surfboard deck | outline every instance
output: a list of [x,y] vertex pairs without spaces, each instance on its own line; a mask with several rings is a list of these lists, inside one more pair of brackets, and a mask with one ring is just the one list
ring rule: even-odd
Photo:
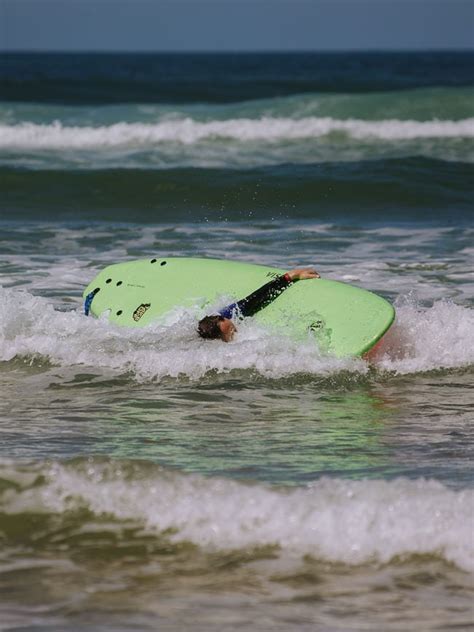
[[[98,274],[84,291],[84,298],[97,289],[90,306],[91,314],[98,317],[107,312],[109,321],[126,327],[142,327],[158,320],[177,306],[202,308],[203,315],[215,313],[216,309],[224,306],[222,299],[227,298],[229,303],[243,298],[285,270],[235,261],[192,258],[152,258],[110,265]],[[339,356],[360,356],[370,350],[390,327],[395,315],[392,305],[375,293],[341,282],[324,279],[312,279],[294,283],[269,305],[254,316],[257,321],[273,328],[279,333],[296,338],[308,338],[322,351]]]

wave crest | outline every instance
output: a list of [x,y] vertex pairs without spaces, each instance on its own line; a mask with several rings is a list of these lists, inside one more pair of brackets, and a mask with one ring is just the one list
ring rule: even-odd
[[353,481],[338,479],[321,479],[302,488],[272,488],[262,484],[249,484],[165,470],[161,467],[131,462],[88,459],[70,464],[15,466],[9,462],[0,463],[1,479],[9,482],[0,498],[0,514],[43,513],[61,514],[86,508],[94,514],[111,516],[116,520],[133,520],[158,533],[169,532],[171,542],[189,541],[206,548],[223,549],[277,545],[283,553],[302,555],[309,554],[325,561],[358,564],[376,561],[386,563],[395,558],[421,554],[439,556],[465,570],[474,570],[474,552],[472,544],[471,521],[474,508],[473,490],[453,491],[434,481],[397,479],[393,481]]
[[[164,320],[142,329],[126,329],[111,325],[107,321],[84,317],[80,312],[59,312],[45,299],[21,291],[0,289],[0,360],[8,361],[18,357],[38,357],[62,366],[84,365],[123,374],[130,373],[138,380],[152,380],[183,376],[192,379],[199,379],[211,371],[223,373],[235,370],[255,371],[268,378],[279,378],[299,374],[326,376],[348,371],[356,376],[366,375],[370,367],[364,360],[352,358],[336,358],[318,353],[316,346],[298,342],[272,332],[248,319],[239,327],[239,335],[231,345],[224,345],[217,341],[202,341],[195,333],[196,323],[201,315],[199,309],[177,309]],[[439,300],[431,308],[423,308],[413,303],[402,301],[397,308],[396,323],[382,341],[372,359],[375,369],[402,374],[444,369],[474,366],[474,309]]]
[[230,139],[243,142],[262,141],[269,142],[299,139],[316,139],[332,134],[338,134],[358,140],[367,139],[390,141],[429,138],[474,138],[474,117],[458,121],[437,121],[392,120],[368,121],[354,119],[340,120],[329,117],[308,117],[300,119],[263,117],[259,119],[247,118],[202,122],[188,118],[164,121],[154,124],[132,123],[117,123],[112,125],[96,127],[84,126],[66,126],[59,122],[47,125],[26,122],[15,125],[0,125],[0,148],[58,149],[86,149],[98,147],[145,146],[161,143],[177,143],[189,145],[206,140],[218,140]]

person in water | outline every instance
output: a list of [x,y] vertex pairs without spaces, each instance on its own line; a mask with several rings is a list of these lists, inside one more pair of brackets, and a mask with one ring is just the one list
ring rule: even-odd
[[309,267],[291,270],[267,283],[242,300],[231,304],[221,310],[217,314],[204,317],[198,324],[198,332],[201,337],[207,339],[220,339],[227,343],[232,340],[237,330],[232,318],[236,316],[241,319],[245,317],[252,316],[272,302],[287,288],[296,281],[307,279],[320,278],[319,273]]

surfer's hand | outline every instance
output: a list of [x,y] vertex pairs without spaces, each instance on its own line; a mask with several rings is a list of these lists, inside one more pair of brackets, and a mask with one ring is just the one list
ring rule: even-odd
[[292,281],[310,279],[316,278],[320,278],[319,273],[315,270],[311,268],[304,268],[302,269],[294,269],[287,272],[288,275]]

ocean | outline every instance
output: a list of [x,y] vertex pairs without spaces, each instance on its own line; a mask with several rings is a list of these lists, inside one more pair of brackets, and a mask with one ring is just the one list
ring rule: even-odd
[[[1,54],[0,72],[0,630],[12,632],[231,631],[429,631],[473,629],[474,559],[473,387],[474,365],[474,53],[424,53],[238,54]],[[313,265],[321,275],[375,291],[393,303],[398,316],[371,361],[328,356],[246,320],[232,344],[198,339],[194,314],[182,307],[167,321],[131,331],[83,315],[82,290],[105,265],[131,259],[168,256],[227,258],[285,268]]]

